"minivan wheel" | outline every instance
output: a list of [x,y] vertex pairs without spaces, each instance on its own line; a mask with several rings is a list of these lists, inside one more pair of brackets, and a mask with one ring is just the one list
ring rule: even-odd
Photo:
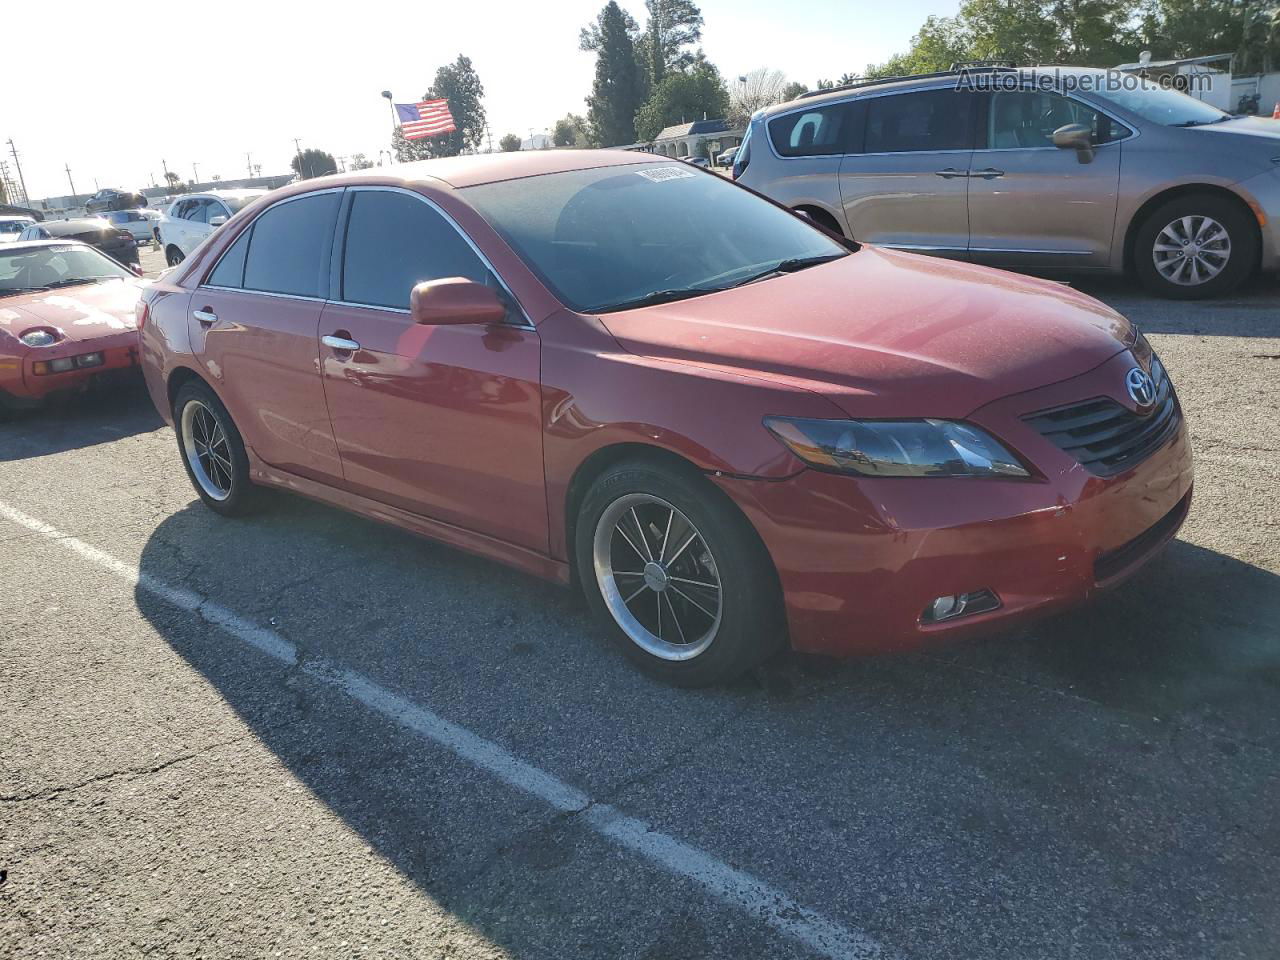
[[785,636],[779,592],[770,560],[753,529],[729,502],[696,473],[656,463],[630,461],[612,466],[590,487],[579,510],[575,535],[575,553],[579,578],[589,603],[627,657],[651,675],[679,686],[702,686],[729,680],[763,661],[781,645]]
[[228,412],[210,388],[202,383],[194,381],[186,384],[179,390],[173,409],[175,430],[183,465],[193,486],[203,502],[214,511],[227,516],[241,515],[250,511],[255,504],[257,490],[250,484],[248,458],[240,435]]
[[1197,299],[1223,295],[1235,289],[1251,275],[1257,262],[1258,238],[1256,227],[1238,204],[1210,194],[1198,194],[1176,198],[1156,208],[1140,226],[1136,235],[1133,255],[1136,272],[1146,287],[1159,296],[1176,299]]
[[165,255],[167,265],[171,267],[177,266],[184,260],[184,256],[180,249],[173,245],[169,245],[166,249]]

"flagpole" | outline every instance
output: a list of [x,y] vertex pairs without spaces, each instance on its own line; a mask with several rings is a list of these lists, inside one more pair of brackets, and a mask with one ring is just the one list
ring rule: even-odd
[[[394,132],[399,126],[399,120],[393,99],[392,91],[388,90],[383,90],[380,95],[387,99],[392,116],[393,122],[393,145],[394,143]],[[392,155],[391,163],[395,163],[394,153],[390,152]]]

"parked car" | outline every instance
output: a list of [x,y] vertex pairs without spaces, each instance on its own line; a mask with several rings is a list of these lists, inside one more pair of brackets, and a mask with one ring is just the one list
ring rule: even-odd
[[25,228],[20,236],[20,241],[30,241],[48,239],[76,240],[93,246],[124,264],[140,264],[136,242],[129,232],[115,227],[99,216],[67,220],[47,220],[30,224]]
[[131,234],[137,243],[154,242],[154,233],[157,229],[160,217],[160,212],[149,209],[136,209],[134,210],[112,211],[101,214],[102,218],[114,226]]
[[27,226],[36,222],[33,217],[16,215],[0,215],[0,243],[8,243],[16,241]]
[[739,148],[735,146],[722,151],[717,157],[717,164],[724,167],[731,166]]
[[138,352],[135,312],[143,282],[132,272],[88,244],[63,240],[20,241],[0,248],[0,408],[31,407],[54,393],[82,390],[96,382],[137,372]]
[[200,499],[221,515],[250,510],[256,485],[285,488],[580,588],[623,651],[652,673],[682,685],[717,681],[750,667],[783,645],[832,655],[929,645],[1071,605],[1123,580],[1175,535],[1191,502],[1192,464],[1187,430],[1170,380],[1148,342],[1119,313],[1056,283],[835,239],[806,220],[719,177],[701,175],[678,162],[622,151],[528,151],[433,160],[307,181],[264,197],[143,294],[141,342],[145,380],[159,412],[175,426],[181,459]]
[[265,194],[265,190],[241,190],[237,191],[212,191],[180,197],[171,204],[156,226],[155,231],[157,245],[165,252],[166,262],[171,266],[177,265],[214,231],[242,208]]
[[1221,295],[1235,288],[1256,270],[1280,267],[1280,183],[1275,158],[1280,151],[1280,127],[1268,119],[1232,116],[1181,93],[1126,74],[1079,68],[992,68],[867,83],[775,106],[754,116],[734,166],[741,182],[851,238],[885,246],[1023,269],[1064,269],[1110,273],[1133,272],[1158,295],[1185,299]]
[[140,193],[112,188],[104,188],[93,195],[85,204],[85,211],[91,213],[98,213],[146,207],[147,203],[145,196]]
[[682,161],[691,165],[703,168],[709,168],[710,164],[709,160],[703,156],[691,156],[682,158]]

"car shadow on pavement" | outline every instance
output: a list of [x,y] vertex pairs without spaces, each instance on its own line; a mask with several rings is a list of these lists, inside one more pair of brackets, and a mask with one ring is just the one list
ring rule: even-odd
[[28,459],[96,445],[155,430],[164,425],[139,377],[133,381],[94,389],[77,395],[54,397],[37,409],[14,411],[0,411],[0,463]]
[[[164,520],[143,549],[141,573],[162,583],[180,583],[239,616],[277,631],[300,651],[297,667],[277,663],[140,588],[135,603],[157,632],[203,677],[301,784],[426,896],[515,958],[806,956],[805,950],[707,899],[697,888],[609,845],[572,814],[559,814],[365,708],[307,670],[352,669],[588,793],[758,875],[836,921],[861,928],[908,956],[960,955],[968,943],[986,959],[1025,957],[1026,943],[1075,943],[1083,956],[1184,956],[1158,948],[1179,924],[1252,955],[1280,929],[1280,886],[1234,864],[1276,854],[1280,824],[1261,798],[1278,773],[1274,745],[1280,737],[1280,576],[1179,540],[1128,585],[1081,610],[1020,632],[935,651],[820,665],[790,656],[766,669],[775,679],[704,691],[673,690],[641,678],[606,647],[569,594],[503,568],[302,500],[276,495],[262,516],[225,522],[196,504]],[[1197,848],[1185,853],[1169,839],[1193,835]]]
[[1264,275],[1255,278],[1227,298],[1180,301],[1154,298],[1132,279],[1125,277],[1083,277],[1067,280],[1068,285],[1102,301],[1137,323],[1146,333],[1269,338],[1280,337],[1280,277]]

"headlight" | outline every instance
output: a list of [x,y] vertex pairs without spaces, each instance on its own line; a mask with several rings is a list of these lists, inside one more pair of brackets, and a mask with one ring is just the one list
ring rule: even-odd
[[52,345],[57,342],[57,338],[51,331],[40,329],[24,332],[19,338],[24,345],[31,347],[40,347]]
[[763,424],[800,459],[817,468],[870,476],[919,477],[1028,477],[1029,473],[1010,452],[986,432],[970,424],[934,419],[891,421],[829,420],[767,417]]

